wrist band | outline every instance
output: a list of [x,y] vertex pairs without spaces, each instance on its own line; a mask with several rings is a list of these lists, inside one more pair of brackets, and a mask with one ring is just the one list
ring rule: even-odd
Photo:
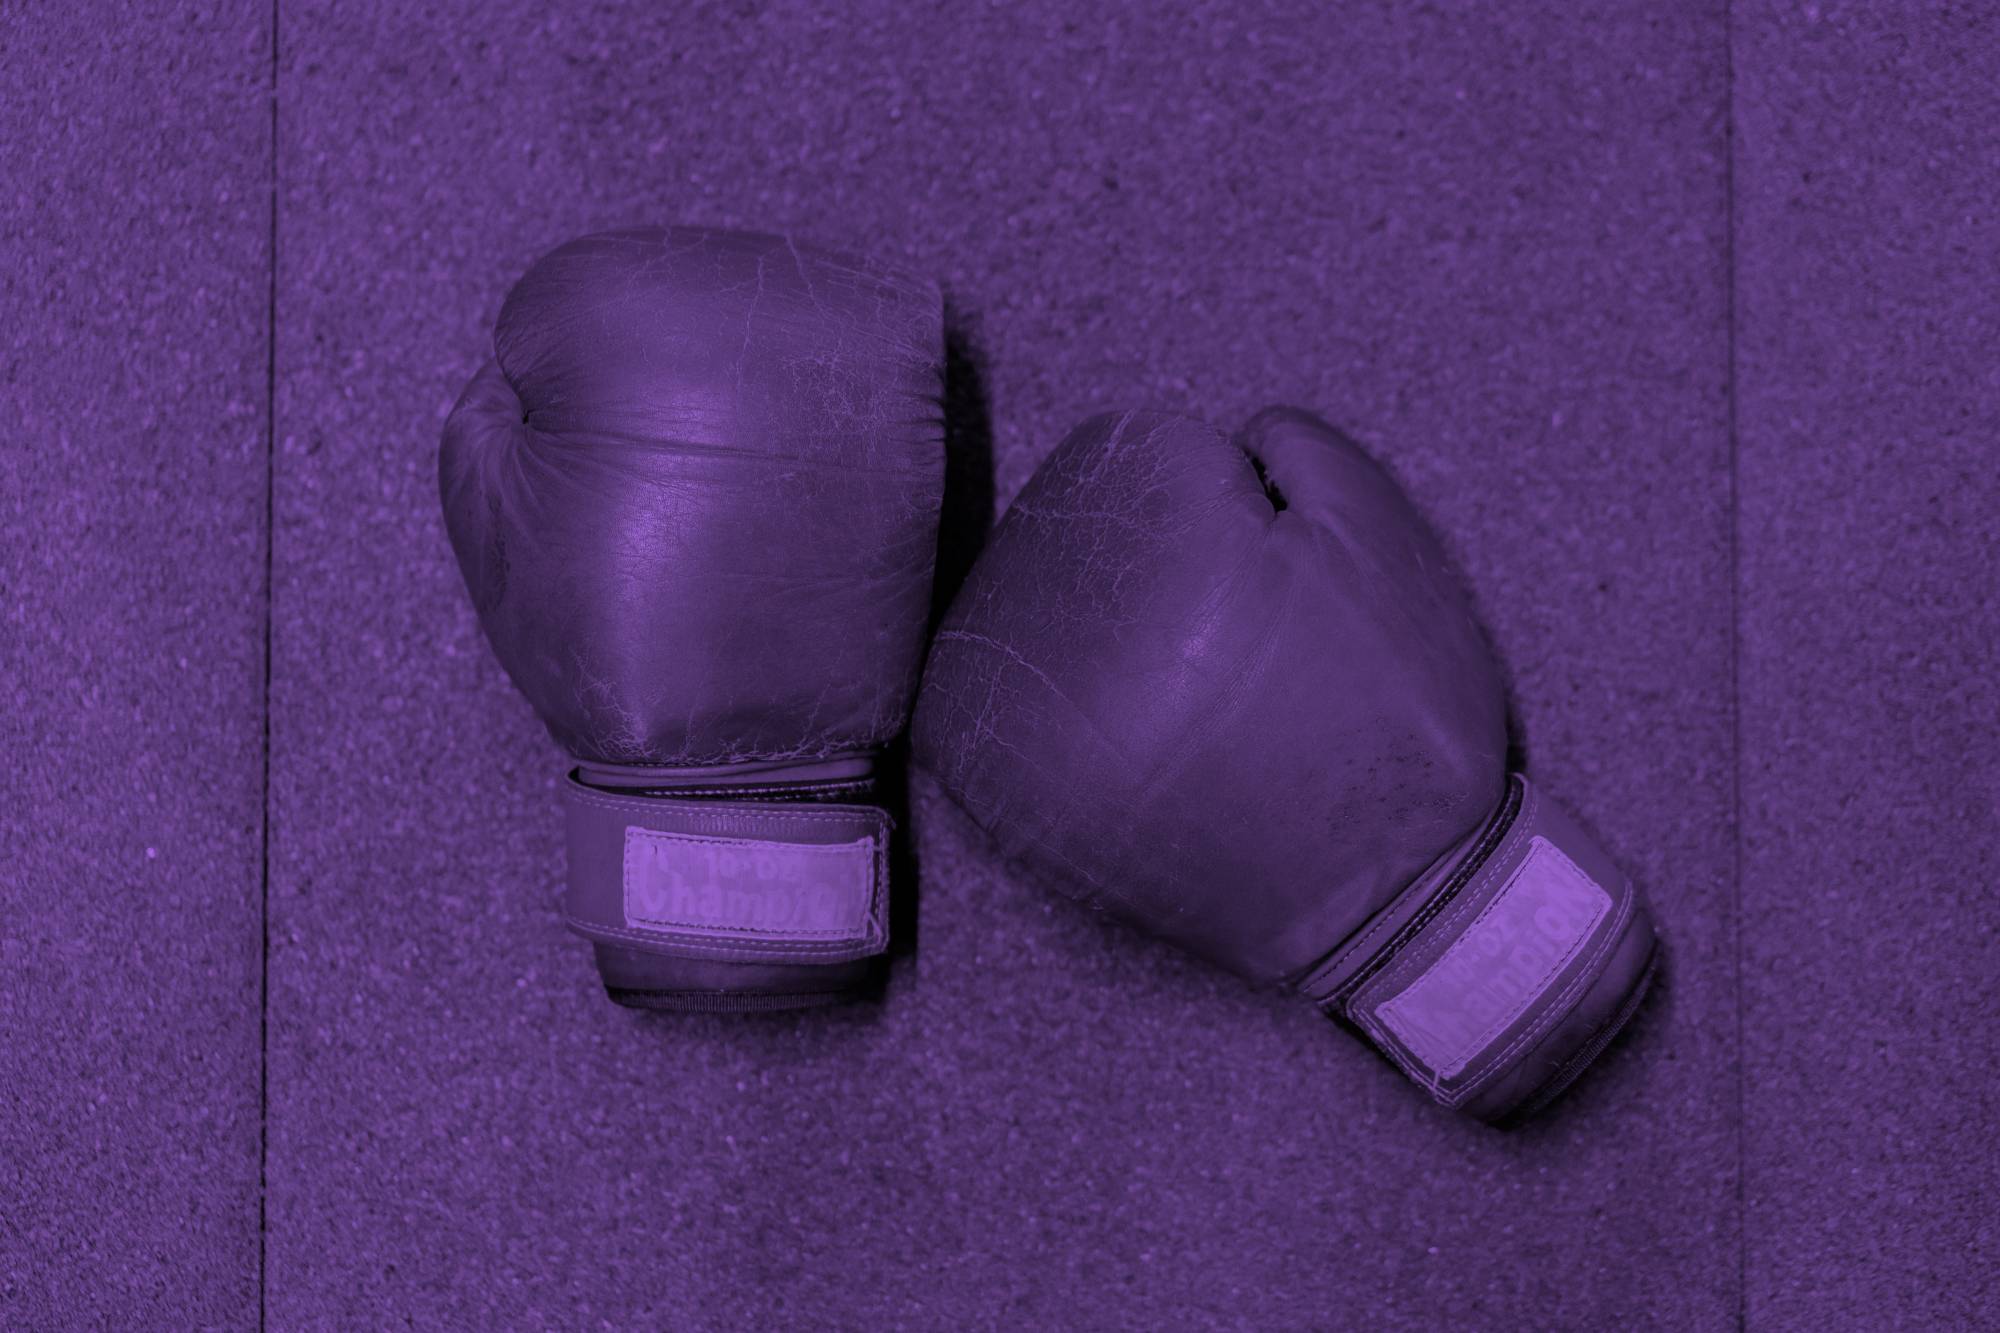
[[1437,1101],[1491,1119],[1517,1113],[1575,1075],[1632,1011],[1648,977],[1653,944],[1650,922],[1631,882],[1568,814],[1516,774],[1500,806],[1482,829],[1443,859],[1312,974],[1301,988],[1331,1015],[1352,1025]]
[[860,959],[883,951],[887,944],[888,850],[892,821],[884,810],[861,805],[622,795],[591,788],[571,776],[564,791],[568,814],[568,882],[562,910],[572,931],[594,940],[676,957],[743,962],[830,963]]

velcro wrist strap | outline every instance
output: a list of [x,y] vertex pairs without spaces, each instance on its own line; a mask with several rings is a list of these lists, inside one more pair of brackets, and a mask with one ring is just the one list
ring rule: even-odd
[[864,805],[725,800],[623,795],[592,788],[571,777],[564,792],[568,811],[568,879],[563,912],[572,931],[595,940],[677,957],[743,962],[830,963],[861,959],[886,949],[890,818],[884,810]]
[[1516,774],[1499,810],[1481,833],[1423,876],[1312,976],[1303,987],[1332,1015],[1350,1022],[1439,1103],[1491,1119],[1515,1118],[1550,1098],[1589,1062],[1630,1015],[1651,973],[1652,928],[1632,883],[1568,814]]

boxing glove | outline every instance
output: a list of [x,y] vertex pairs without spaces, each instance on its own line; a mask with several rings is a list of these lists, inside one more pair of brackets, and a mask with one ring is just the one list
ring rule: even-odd
[[926,280],[768,235],[682,227],[593,234],[538,259],[507,297],[496,324],[494,359],[472,379],[444,426],[439,478],[446,527],[483,630],[504,668],[568,755],[566,923],[593,944],[601,979],[614,1000],[639,1007],[714,1010],[773,1009],[824,1003],[874,986],[887,942],[890,817],[880,801],[879,755],[905,725],[922,658],[943,479],[941,295]]
[[1073,895],[1255,982],[1293,989],[1360,1033],[1439,1102],[1495,1122],[1526,1114],[1562,1088],[1624,1023],[1644,991],[1654,952],[1653,928],[1631,882],[1568,814],[1508,765],[1503,683],[1436,542],[1389,476],[1334,429],[1296,410],[1264,411],[1234,438],[1182,416],[1131,413],[1086,421],[1040,467],[999,524],[940,628],[926,666],[913,732],[916,757],[1005,853]]

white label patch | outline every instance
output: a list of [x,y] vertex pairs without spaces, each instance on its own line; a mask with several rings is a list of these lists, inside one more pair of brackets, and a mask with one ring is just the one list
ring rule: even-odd
[[1551,986],[1613,905],[1610,895],[1546,838],[1535,837],[1513,875],[1473,924],[1435,962],[1397,995],[1377,1006],[1376,1015],[1413,1054],[1441,1078],[1455,1077]]
[[624,868],[624,913],[627,925],[643,929],[682,929],[784,940],[811,941],[864,938],[869,932],[876,847],[870,838],[839,844],[776,843],[661,832],[633,826],[626,829]]

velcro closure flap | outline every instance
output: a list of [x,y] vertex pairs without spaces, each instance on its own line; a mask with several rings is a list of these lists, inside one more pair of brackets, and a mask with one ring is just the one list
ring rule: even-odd
[[1448,947],[1399,991],[1375,1005],[1374,1014],[1415,1058],[1443,1080],[1456,1077],[1551,988],[1613,906],[1611,897],[1554,844],[1539,836],[1530,839],[1523,857],[1494,895]]
[[862,958],[885,949],[890,818],[873,806],[628,796],[594,789],[572,779],[568,785],[569,875],[563,910],[571,928],[586,937],[677,956],[739,961],[832,962]]

